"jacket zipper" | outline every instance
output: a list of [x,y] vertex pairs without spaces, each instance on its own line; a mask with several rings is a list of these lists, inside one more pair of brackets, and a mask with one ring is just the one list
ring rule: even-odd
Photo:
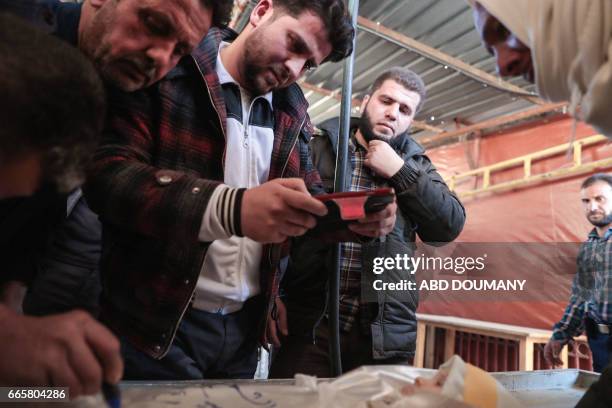
[[[284,176],[289,160],[289,158],[291,154],[295,148],[299,139],[299,134],[306,120],[306,117],[304,117],[299,127],[292,146],[287,157],[287,159],[284,164],[280,177],[282,178]],[[270,249],[268,252],[268,257],[269,263],[272,267],[272,255]]]
[[328,278],[328,282],[326,286],[325,295],[325,299],[324,306],[321,312],[312,329],[312,345],[316,344],[316,332],[327,312],[327,311],[329,304],[329,299],[330,283]]
[[[306,115],[302,120],[302,121],[295,136],[295,139],[291,148],[288,153],[287,157],[280,175],[281,179],[284,175],[289,162],[289,158],[294,150],[296,146],[299,139],[299,134],[303,127],[306,120]],[[271,268],[272,275],[276,272],[272,268],[274,267],[272,257],[272,248],[276,247],[276,245],[272,245],[268,251],[268,262]],[[275,305],[275,299],[267,299],[266,316],[266,320],[270,311]],[[264,332],[266,327],[265,321],[264,326]],[[269,296],[272,296],[271,292]],[[280,285],[280,282],[277,283]]]
[[324,307],[320,315],[316,321],[313,327],[312,332],[312,345],[316,344],[316,332],[327,311],[328,306],[329,290],[329,286],[326,291],[326,294]]
[[[241,240],[239,247],[239,258],[238,277],[240,281],[240,295],[243,296],[243,292],[244,263],[245,241]],[[252,99],[249,106],[246,117],[246,123],[243,123],[243,139],[242,143],[244,148],[249,148],[249,139],[248,128],[250,121],[250,117],[252,110],[253,106],[257,99],[262,96],[259,96]],[[251,166],[251,155],[250,151],[247,151],[248,156],[247,161],[248,172],[250,172]],[[247,177],[247,188],[251,188],[250,181],[250,174]]]
[[[248,132],[248,128],[250,121],[250,115],[252,111],[252,108],[257,99],[261,98],[261,96],[258,96],[251,100],[247,113],[246,122],[246,126],[243,122],[243,147],[248,147],[248,141],[249,137]],[[249,161],[250,159],[250,154],[249,156]],[[250,186],[247,187],[250,188]]]

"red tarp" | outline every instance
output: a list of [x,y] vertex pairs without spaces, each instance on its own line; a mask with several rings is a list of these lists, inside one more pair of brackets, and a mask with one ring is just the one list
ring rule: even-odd
[[[463,200],[467,214],[467,222],[458,242],[532,242],[537,243],[560,242],[583,242],[592,227],[585,218],[580,201],[580,185],[589,173],[569,178],[531,185],[515,191],[483,195]],[[569,142],[573,119],[564,118],[552,122],[518,128],[502,133],[486,136],[479,140],[458,143],[429,150],[427,154],[447,181],[450,175],[457,174],[479,167],[496,163]],[[529,327],[548,329],[561,318],[567,302],[533,301],[507,302],[480,302],[449,299],[435,302],[424,300],[419,307],[419,312],[423,313],[454,316]],[[571,167],[572,159],[563,154],[552,158],[536,162],[532,166],[532,174],[563,168]],[[612,144],[603,144],[584,148],[583,163],[612,157]],[[492,184],[517,179],[524,173],[520,166],[491,178]],[[591,128],[579,122],[576,133],[577,140],[597,133]],[[457,185],[458,192],[474,185],[474,181]],[[569,288],[565,288],[568,296],[561,297],[569,299]]]

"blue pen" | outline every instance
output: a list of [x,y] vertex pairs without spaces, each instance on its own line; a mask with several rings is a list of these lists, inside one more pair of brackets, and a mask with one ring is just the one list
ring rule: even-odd
[[107,404],[110,408],[121,408],[121,399],[119,387],[118,385],[104,382],[102,386],[102,392],[105,400]]

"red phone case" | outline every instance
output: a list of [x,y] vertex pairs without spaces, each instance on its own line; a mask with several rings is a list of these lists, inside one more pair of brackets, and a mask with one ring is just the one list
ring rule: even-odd
[[319,235],[320,234],[330,232],[338,232],[347,229],[348,224],[364,217],[369,213],[376,212],[383,209],[394,200],[395,194],[393,188],[381,188],[376,190],[357,192],[346,192],[318,195],[313,197],[324,203],[328,209],[328,214],[322,217],[318,217],[316,227],[311,230],[311,233]]
[[[338,206],[341,220],[347,221],[360,219],[365,217],[367,213],[383,209],[386,205],[393,201],[394,191],[392,188],[380,188],[375,190],[356,192],[346,192],[326,194],[313,196],[324,203],[333,202]],[[381,208],[377,208],[376,204],[381,204]]]

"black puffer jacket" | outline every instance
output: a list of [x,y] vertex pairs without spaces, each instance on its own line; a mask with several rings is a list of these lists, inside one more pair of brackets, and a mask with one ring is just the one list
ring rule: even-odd
[[[393,143],[395,149],[405,161],[404,167],[388,182],[396,191],[398,210],[398,217],[393,231],[387,236],[362,245],[362,263],[364,271],[372,271],[373,257],[394,257],[398,254],[412,256],[417,233],[422,241],[430,243],[445,243],[454,240],[462,230],[465,220],[465,210],[456,196],[452,193],[425,154],[423,148],[407,135],[400,135]],[[332,246],[305,236],[293,246],[292,255],[282,284],[285,303],[287,307],[290,335],[312,337],[326,310],[328,279],[332,263]],[[372,349],[373,358],[409,357],[414,355],[416,337],[416,311],[418,303],[417,291],[392,292],[373,292],[369,294],[368,312],[371,319]],[[323,134],[312,138],[310,146],[313,161],[321,176],[325,188],[330,192],[333,188],[338,129],[338,118],[322,123]],[[414,280],[414,276],[404,271],[387,271],[375,277],[385,281]],[[362,274],[362,287],[371,287],[372,273]],[[357,128],[359,119],[352,119],[351,129]]]

